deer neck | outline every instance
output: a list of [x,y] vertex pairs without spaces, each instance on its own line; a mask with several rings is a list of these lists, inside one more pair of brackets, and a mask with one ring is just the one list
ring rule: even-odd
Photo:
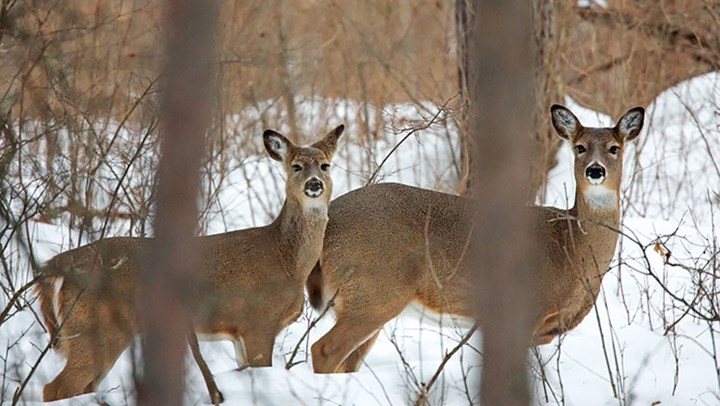
[[279,215],[274,224],[277,234],[278,247],[288,264],[286,271],[290,273],[289,277],[301,277],[304,281],[320,256],[322,247],[325,230],[328,221],[327,208],[327,202],[318,200],[311,200],[304,203],[292,198],[287,198]]
[[620,216],[619,205],[619,191],[615,189],[605,187],[601,185],[595,186],[587,186],[584,188],[578,188],[576,192],[576,199],[575,214],[583,226],[592,224],[616,229],[619,225]]
[[578,189],[576,196],[576,205],[570,212],[576,219],[577,230],[574,234],[577,253],[584,258],[585,270],[588,274],[588,281],[592,286],[592,290],[599,289],[602,277],[606,272],[608,266],[614,255],[617,242],[620,219],[618,190],[593,186],[584,190]]

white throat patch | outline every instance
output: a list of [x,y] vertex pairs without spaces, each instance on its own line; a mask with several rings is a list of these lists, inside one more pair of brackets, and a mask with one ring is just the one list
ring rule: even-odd
[[327,215],[328,205],[323,199],[307,198],[303,200],[303,207],[306,213],[310,214],[319,215]]
[[586,202],[591,209],[605,211],[617,209],[617,193],[613,190],[601,185],[590,185],[584,191],[583,196]]

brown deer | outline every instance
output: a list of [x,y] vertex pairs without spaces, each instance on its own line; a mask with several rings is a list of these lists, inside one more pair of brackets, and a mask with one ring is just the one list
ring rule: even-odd
[[[332,303],[336,319],[335,326],[312,346],[313,369],[319,373],[356,372],[386,322],[397,316],[410,304],[415,302],[434,312],[474,318],[470,264],[464,259],[472,231],[471,219],[475,203],[470,199],[398,184],[377,184],[358,189],[332,201],[322,255],[308,279],[307,286],[310,302],[317,309]],[[619,192],[624,144],[637,137],[644,120],[644,108],[634,108],[624,115],[613,128],[584,128],[568,108],[556,105],[551,108],[552,122],[559,136],[571,142],[574,150],[577,189],[574,208],[566,210],[544,207],[530,207],[539,240],[537,258],[541,302],[531,343],[537,345],[550,343],[555,337],[575,327],[591,309],[598,294],[601,281],[614,255],[620,219]]]
[[[202,297],[202,309],[196,310],[191,321],[201,340],[228,339],[234,341],[238,366],[271,366],[275,336],[300,315],[304,302],[304,285],[308,275],[320,257],[332,186],[328,168],[344,126],[340,125],[310,147],[297,147],[282,135],[267,129],[263,135],[265,148],[270,157],[283,163],[286,174],[286,199],[277,220],[266,226],[201,237],[196,239],[201,255],[201,265],[198,270],[209,283],[210,293]],[[94,391],[107,372],[138,331],[138,320],[135,296],[138,288],[140,263],[150,246],[151,239],[121,237],[104,239],[60,254],[51,259],[42,269],[44,278],[37,288],[44,322],[53,340],[51,345],[67,359],[66,366],[55,379],[44,387],[43,400],[52,401]]]

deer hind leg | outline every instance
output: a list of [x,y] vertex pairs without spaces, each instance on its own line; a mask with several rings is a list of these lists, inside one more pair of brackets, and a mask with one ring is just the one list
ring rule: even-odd
[[[73,313],[61,328],[59,350],[67,360],[66,366],[54,380],[45,386],[43,396],[45,401],[62,399],[96,391],[99,384],[128,345],[137,330],[134,321],[131,317],[122,314],[123,306],[113,306],[101,303],[94,305],[95,312],[91,314],[84,312]],[[84,303],[80,302],[78,309],[85,309]]]
[[327,333],[311,347],[314,371],[317,373],[338,373],[343,371],[342,365],[349,356],[364,343],[366,342],[382,327],[386,320],[356,320],[338,317],[336,323],[328,333]]
[[[357,369],[365,355],[370,349],[374,343],[376,336],[385,323],[400,314],[410,301],[411,295],[389,294],[379,294],[375,297],[383,299],[368,304],[368,298],[362,295],[356,299],[348,294],[342,297],[336,309],[336,323],[330,331],[314,344],[311,349],[314,369],[315,373],[333,373],[342,372],[346,369],[351,372]],[[351,358],[347,364],[342,365],[349,357]]]
[[367,354],[373,346],[379,336],[380,330],[377,330],[374,334],[352,352],[340,366],[337,372],[346,373],[357,372]]
[[99,384],[112,367],[119,356],[129,343],[129,339],[124,338],[113,341],[98,339],[97,335],[89,335],[85,334],[70,339],[62,345],[62,353],[67,357],[67,362],[64,368],[56,378],[45,386],[43,390],[43,400],[46,402],[63,399],[96,391]]
[[68,398],[86,393],[87,386],[94,380],[95,372],[92,367],[92,362],[89,358],[73,352],[69,351],[66,365],[57,377],[52,381],[44,386],[43,393],[43,402],[49,402]]
[[97,364],[94,366],[95,370],[95,375],[93,379],[86,387],[84,393],[96,392],[100,384],[123,352],[129,345],[132,338],[128,336],[116,336],[121,338],[114,340],[103,340],[100,355],[97,359]]

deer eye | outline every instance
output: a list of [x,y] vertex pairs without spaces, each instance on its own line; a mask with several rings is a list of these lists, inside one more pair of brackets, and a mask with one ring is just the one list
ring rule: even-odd
[[618,146],[611,146],[609,149],[609,153],[613,155],[617,155],[620,149]]
[[330,165],[326,163],[323,164],[322,163],[320,167],[322,171],[327,171],[329,169]]
[[578,154],[582,154],[586,152],[586,147],[582,145],[579,145],[575,146],[575,149]]
[[302,166],[297,164],[295,164],[290,167],[292,168],[294,172],[298,172],[302,170]]

